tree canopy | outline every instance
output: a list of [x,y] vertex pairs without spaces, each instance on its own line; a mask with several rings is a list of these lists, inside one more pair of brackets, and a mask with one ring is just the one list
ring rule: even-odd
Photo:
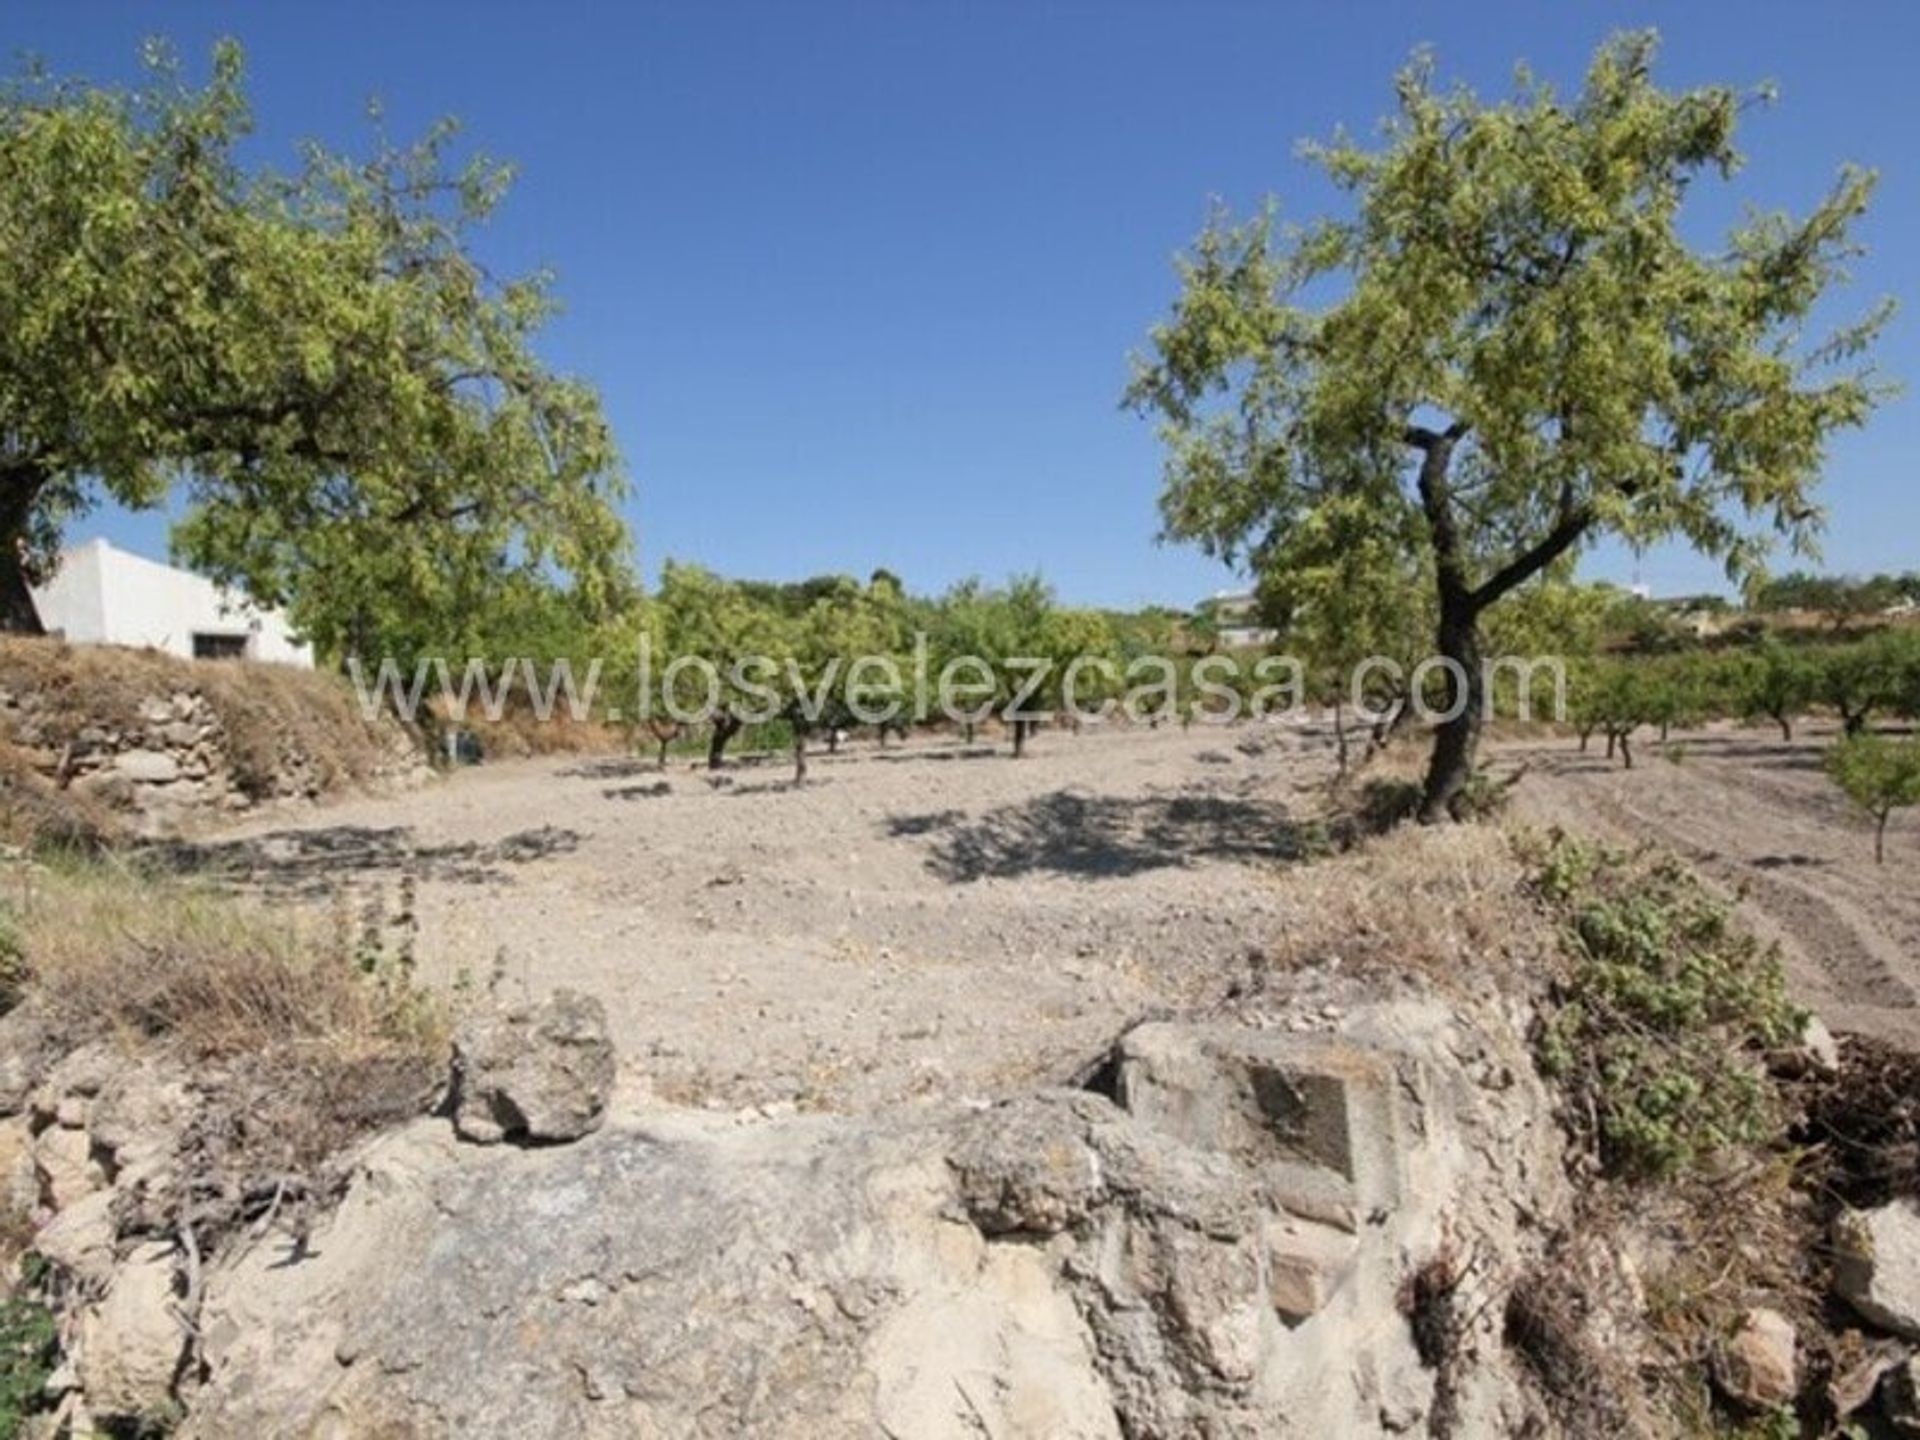
[[1597,51],[1579,94],[1567,98],[1522,70],[1512,99],[1494,103],[1436,81],[1432,60],[1420,56],[1396,79],[1397,108],[1375,146],[1341,135],[1307,153],[1352,200],[1351,213],[1286,228],[1272,204],[1247,222],[1216,213],[1180,267],[1181,294],[1137,365],[1128,402],[1159,419],[1168,454],[1162,508],[1165,533],[1262,572],[1330,504],[1356,504],[1389,536],[1417,532],[1430,555],[1437,603],[1436,646],[1461,672],[1460,715],[1439,725],[1422,808],[1425,819],[1446,813],[1471,772],[1480,722],[1480,616],[1504,597],[1603,532],[1640,544],[1678,536],[1742,574],[1758,564],[1773,537],[1804,544],[1820,520],[1812,495],[1830,435],[1866,420],[1879,391],[1862,355],[1885,317],[1885,306],[1817,341],[1801,340],[1817,303],[1839,277],[1874,179],[1851,168],[1803,219],[1762,214],[1707,252],[1686,243],[1682,203],[1703,180],[1733,175],[1742,95],[1717,85],[1670,93],[1653,81],[1654,36],[1618,36]]
[[449,124],[406,148],[380,142],[358,161],[310,145],[291,174],[242,166],[235,148],[250,126],[239,48],[218,46],[208,84],[191,89],[162,50],[150,52],[151,83],[128,93],[27,73],[0,92],[0,311],[9,317],[0,335],[0,626],[38,628],[26,588],[55,558],[64,526],[104,497],[133,508],[153,507],[178,490],[190,506],[174,547],[191,564],[289,610],[325,653],[411,653],[462,646],[502,585],[567,586],[588,611],[623,602],[629,594],[628,537],[615,508],[625,485],[596,395],[539,363],[532,341],[553,307],[546,276],[498,280],[469,253],[470,234],[504,195],[510,172],[482,157],[454,167]]

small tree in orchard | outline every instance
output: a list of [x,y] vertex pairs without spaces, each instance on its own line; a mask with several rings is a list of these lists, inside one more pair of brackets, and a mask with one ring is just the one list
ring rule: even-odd
[[862,712],[873,713],[897,696],[875,684],[886,677],[868,673],[868,657],[890,658],[891,628],[872,594],[848,578],[813,601],[803,614],[787,624],[781,683],[786,697],[784,712],[792,731],[796,786],[804,783],[807,773],[807,743],[815,728],[835,735],[857,722]]
[[787,637],[779,616],[750,600],[741,587],[697,566],[669,561],[664,565],[657,600],[661,654],[651,658],[649,714],[704,717],[709,727],[708,768],[717,770],[723,767],[726,748],[743,727],[746,715],[775,710],[780,700],[777,669],[759,660],[775,661],[786,654]]
[[1816,665],[1804,655],[1775,638],[1768,637],[1744,660],[1743,681],[1739,698],[1742,713],[1747,719],[1770,718],[1780,729],[1783,740],[1790,742],[1794,737],[1794,720],[1809,708],[1818,691],[1820,676]]
[[1897,739],[1876,734],[1866,733],[1844,736],[1828,754],[1828,772],[1849,798],[1875,820],[1875,863],[1884,863],[1885,833],[1893,810],[1920,804],[1920,738]]
[[1708,252],[1683,240],[1682,201],[1703,181],[1732,174],[1741,96],[1721,86],[1669,93],[1652,82],[1653,36],[1612,39],[1594,57],[1579,95],[1565,97],[1523,72],[1514,98],[1495,105],[1437,83],[1424,57],[1398,76],[1398,108],[1377,147],[1342,137],[1308,152],[1354,201],[1351,214],[1281,229],[1271,208],[1246,224],[1216,217],[1181,265],[1182,293],[1137,366],[1128,402],[1160,419],[1168,453],[1162,511],[1166,533],[1263,572],[1295,530],[1331,500],[1350,500],[1418,522],[1435,581],[1437,651],[1458,667],[1464,704],[1437,730],[1420,812],[1429,821],[1448,815],[1472,772],[1482,717],[1481,622],[1526,581],[1603,533],[1641,544],[1677,535],[1743,574],[1760,558],[1766,526],[1800,541],[1818,520],[1809,497],[1832,432],[1865,421],[1877,396],[1869,371],[1852,367],[1881,324],[1885,309],[1813,346],[1797,343],[1816,305],[1837,279],[1873,184],[1850,169],[1804,220],[1762,216]]

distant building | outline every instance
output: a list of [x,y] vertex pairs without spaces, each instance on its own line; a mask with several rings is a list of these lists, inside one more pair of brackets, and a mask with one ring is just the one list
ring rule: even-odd
[[31,592],[45,630],[74,644],[108,644],[155,649],[186,658],[260,660],[311,668],[314,662],[311,646],[295,638],[281,612],[254,605],[249,599],[198,575],[116,548],[101,538],[64,551],[55,574]]
[[1257,598],[1252,592],[1223,592],[1218,592],[1207,605],[1216,623],[1216,633],[1220,647],[1231,649],[1270,645],[1277,639],[1277,631],[1257,623]]

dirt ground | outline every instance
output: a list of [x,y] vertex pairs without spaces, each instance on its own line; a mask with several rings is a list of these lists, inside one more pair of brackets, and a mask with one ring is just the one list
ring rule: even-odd
[[1848,803],[1822,771],[1822,756],[1837,727],[1819,721],[1802,726],[1791,743],[1776,731],[1722,726],[1675,736],[1666,750],[1643,735],[1636,745],[1634,770],[1605,759],[1599,739],[1582,755],[1571,740],[1502,744],[1495,752],[1509,765],[1522,760],[1531,768],[1514,793],[1519,814],[1528,821],[1583,830],[1625,842],[1656,841],[1678,852],[1726,888],[1743,895],[1743,911],[1758,931],[1780,942],[1797,994],[1835,1029],[1867,1033],[1920,1049],[1920,814],[1897,813],[1888,831],[1886,864],[1874,864],[1871,823]]
[[[689,763],[553,757],[476,767],[413,794],[348,801],[290,822],[257,821],[212,843],[212,855],[330,925],[382,925],[390,947],[411,943],[421,977],[437,987],[518,996],[570,984],[602,998],[628,1066],[669,1099],[716,1105],[862,1109],[915,1096],[982,1097],[1073,1072],[1129,1021],[1161,1007],[1203,1005],[1230,993],[1309,906],[1327,904],[1323,883],[1291,863],[1333,764],[1324,731],[1287,723],[1042,734],[1019,763],[998,747],[928,739],[880,750],[865,738],[814,762],[811,783],[793,791],[784,758],[739,765],[717,780]],[[1872,865],[1870,834],[1819,772],[1820,731],[1790,746],[1755,730],[1688,735],[1678,764],[1647,743],[1631,773],[1559,739],[1494,746],[1501,767],[1530,766],[1515,795],[1522,819],[1671,844],[1729,887],[1744,887],[1753,921],[1782,941],[1799,993],[1834,1025],[1920,1043],[1920,822],[1896,820],[1885,868]]]
[[1277,725],[1043,734],[1017,763],[1000,747],[921,739],[881,751],[863,737],[834,757],[815,754],[808,786],[795,792],[785,757],[734,767],[718,783],[688,762],[554,757],[475,767],[417,793],[339,803],[293,822],[255,822],[209,847],[259,885],[312,906],[325,923],[358,925],[377,907],[393,944],[412,927],[419,975],[436,985],[515,996],[570,984],[604,999],[622,1055],[668,1097],[731,1107],[765,1104],[860,1108],[919,1094],[986,1096],[1077,1068],[1130,1020],[1159,1006],[1200,1003],[1225,991],[1279,922],[1293,817],[1316,801],[1298,788],[1323,770],[1321,738]]

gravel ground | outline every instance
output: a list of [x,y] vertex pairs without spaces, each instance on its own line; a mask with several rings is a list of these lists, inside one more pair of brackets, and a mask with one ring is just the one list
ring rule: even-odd
[[[997,747],[926,739],[881,750],[865,739],[814,760],[810,784],[793,790],[784,758],[736,765],[719,778],[692,764],[567,757],[475,767],[418,793],[340,803],[291,823],[258,821],[217,843],[263,886],[338,926],[381,911],[393,944],[410,935],[422,977],[437,987],[514,996],[574,985],[605,1001],[628,1069],[669,1099],[699,1104],[861,1110],[912,1098],[988,1097],[1074,1072],[1130,1020],[1161,1007],[1203,1005],[1227,995],[1305,907],[1334,903],[1286,862],[1332,768],[1325,732],[1288,724],[1044,733],[1018,763]],[[1920,1047],[1920,818],[1896,819],[1884,868],[1872,864],[1870,833],[1819,771],[1823,729],[1789,745],[1761,732],[1726,727],[1680,737],[1679,764],[1646,742],[1632,772],[1558,739],[1492,746],[1499,768],[1529,767],[1514,799],[1520,819],[1671,845],[1743,897],[1750,920],[1782,943],[1796,988],[1831,1024]]]
[[[1000,748],[931,740],[879,749],[864,739],[814,759],[809,784],[795,791],[784,759],[732,767],[718,782],[690,764],[567,757],[476,767],[418,793],[340,803],[301,819],[232,830],[221,842],[264,884],[349,924],[375,903],[391,918],[411,906],[419,971],[432,984],[517,995],[570,984],[605,1000],[622,1056],[665,1096],[698,1103],[863,1109],[913,1096],[982,1096],[1073,1071],[1129,1020],[1158,1006],[1200,1003],[1225,992],[1273,930],[1295,814],[1313,809],[1310,778],[1327,772],[1324,741],[1284,724],[1043,733],[1017,763]],[[351,922],[334,894],[351,893]]]

